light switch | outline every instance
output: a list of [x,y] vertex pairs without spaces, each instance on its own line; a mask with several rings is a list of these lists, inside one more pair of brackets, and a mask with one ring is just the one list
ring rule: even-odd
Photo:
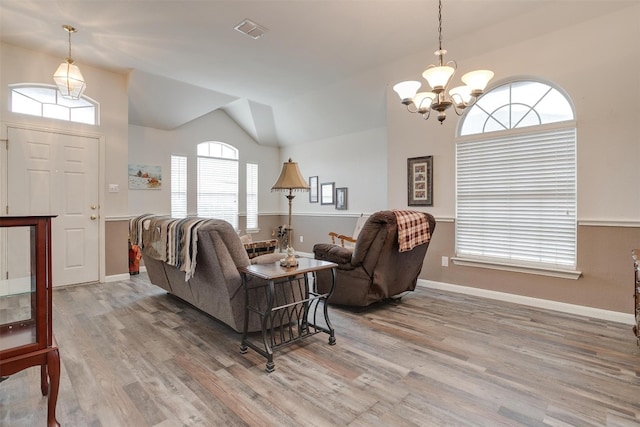
[[119,185],[117,184],[109,184],[108,192],[109,191],[111,193],[118,193],[119,191]]

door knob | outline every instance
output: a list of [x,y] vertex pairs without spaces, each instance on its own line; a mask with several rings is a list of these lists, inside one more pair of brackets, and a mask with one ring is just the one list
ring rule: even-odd
[[92,210],[93,210],[97,209],[97,205],[92,205],[90,206]]
[[90,218],[92,220],[96,220],[97,218],[97,216],[95,215],[91,215]]

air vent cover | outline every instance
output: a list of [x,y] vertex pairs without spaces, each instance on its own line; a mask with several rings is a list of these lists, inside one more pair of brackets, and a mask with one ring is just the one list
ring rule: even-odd
[[248,19],[245,19],[240,23],[236,26],[234,28],[238,31],[247,35],[254,39],[259,39],[268,29]]

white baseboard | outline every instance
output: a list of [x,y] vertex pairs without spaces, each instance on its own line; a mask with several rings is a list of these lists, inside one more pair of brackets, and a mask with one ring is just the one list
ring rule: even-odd
[[127,280],[131,277],[128,273],[123,273],[121,274],[120,274],[105,276],[105,283],[118,281]]
[[625,313],[595,308],[524,296],[489,290],[420,279],[418,279],[418,285],[429,288],[471,295],[535,307],[573,314],[631,325],[635,324],[634,314],[629,313]]
[[[130,278],[130,274],[126,273],[122,273],[122,274],[111,275],[109,276],[105,276],[105,283],[118,281],[131,279]],[[146,272],[146,267],[144,266],[140,266],[139,271],[142,272]]]

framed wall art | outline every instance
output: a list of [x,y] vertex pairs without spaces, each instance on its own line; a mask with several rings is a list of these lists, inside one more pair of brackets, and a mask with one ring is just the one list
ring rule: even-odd
[[408,172],[408,206],[433,206],[433,156],[424,156],[420,157],[408,158],[407,162]]
[[335,204],[334,197],[334,191],[335,185],[334,181],[329,183],[322,183],[320,186],[320,191],[321,205],[331,205]]
[[162,181],[161,166],[155,165],[147,165],[129,164],[128,169],[128,185],[129,189],[137,190],[142,189],[161,189]]
[[312,203],[318,203],[318,176],[310,176],[309,179],[309,185],[310,189],[309,194],[309,202]]
[[341,188],[336,188],[336,194],[335,209],[340,210],[347,210],[347,199],[348,189],[345,187],[339,187]]

